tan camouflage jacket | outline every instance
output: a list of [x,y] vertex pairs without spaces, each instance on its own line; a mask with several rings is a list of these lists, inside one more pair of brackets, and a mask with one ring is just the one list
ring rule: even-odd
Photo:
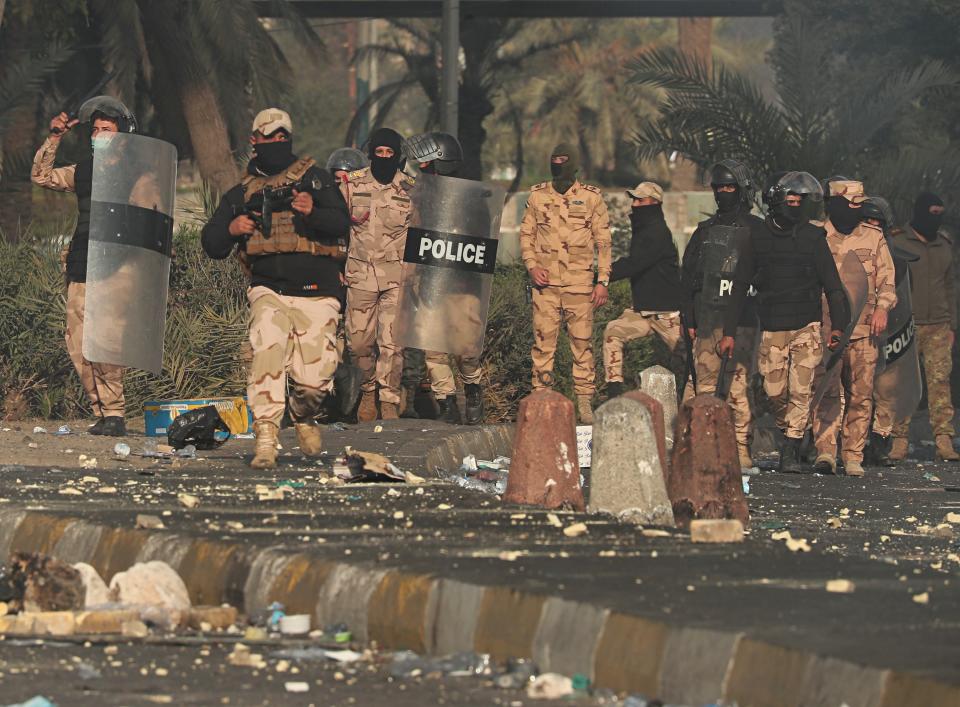
[[558,193],[548,181],[532,187],[520,229],[521,256],[527,269],[542,267],[548,269],[550,286],[592,286],[594,282],[594,260],[596,255],[598,281],[609,281],[611,266],[611,236],[607,209],[599,189],[576,181],[565,194]]
[[853,333],[852,339],[858,339],[870,336],[870,324],[874,310],[880,308],[890,311],[896,303],[895,269],[892,257],[881,229],[862,222],[848,236],[838,232],[828,219],[823,226],[826,231],[827,242],[836,263],[842,279],[846,285],[842,264],[845,255],[851,251],[856,254],[863,266],[868,278],[867,302]]
[[77,165],[72,165],[56,168],[54,166],[56,156],[60,143],[60,139],[47,137],[35,155],[31,172],[31,181],[38,186],[56,191],[75,192],[75,183],[74,176]]
[[340,187],[348,206],[352,223],[345,274],[348,286],[362,291],[381,291],[398,287],[401,281],[402,259],[411,208],[409,193],[414,184],[414,178],[399,171],[388,185],[380,184],[371,174],[368,167],[351,173],[346,182],[341,183]]

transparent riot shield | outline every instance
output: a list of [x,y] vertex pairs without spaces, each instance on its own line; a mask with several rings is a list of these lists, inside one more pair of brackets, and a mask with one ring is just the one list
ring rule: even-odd
[[157,373],[161,370],[172,238],[177,153],[174,146],[163,141],[135,134],[108,133],[95,139],[83,339],[83,355],[89,361],[137,368]]
[[880,358],[883,368],[878,370],[875,380],[875,403],[878,408],[888,411],[896,424],[914,414],[922,396],[922,381],[915,335],[916,330],[912,313],[911,286],[909,271],[897,285],[897,304],[890,312],[887,327],[882,337]]
[[[846,293],[850,312],[850,321],[843,333],[837,347],[832,351],[826,350],[823,369],[813,395],[811,406],[811,412],[816,409],[828,390],[838,385],[842,367],[841,363],[844,350],[848,345],[868,299],[868,278],[861,262],[854,252],[847,252],[838,268],[840,277]],[[824,337],[828,340],[830,332],[824,331]]]
[[704,337],[717,334],[722,327],[726,309],[732,292],[734,274],[742,251],[749,237],[749,228],[713,225],[708,228],[701,247],[700,264],[702,271],[702,288],[697,297],[696,310],[698,337]]
[[505,192],[502,188],[479,182],[435,175],[420,175],[411,194],[411,217],[405,246],[403,272],[396,324],[398,343],[404,347],[443,352],[466,357],[478,357],[482,351]]

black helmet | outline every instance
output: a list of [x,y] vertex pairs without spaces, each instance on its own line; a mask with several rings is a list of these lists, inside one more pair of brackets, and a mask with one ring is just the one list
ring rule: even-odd
[[875,219],[880,221],[882,226],[886,228],[894,226],[894,216],[892,208],[888,201],[882,197],[872,196],[866,199],[862,205],[862,219]]
[[761,196],[763,204],[770,206],[770,199],[774,197],[774,191],[782,177],[789,173],[786,171],[778,171],[770,174],[767,179]]
[[[770,214],[781,221],[797,224],[821,217],[822,212],[823,196],[823,189],[815,177],[807,172],[794,171],[785,173],[764,193],[764,201],[768,205]],[[786,203],[788,195],[795,195],[801,197],[799,207],[795,210],[786,207]]]
[[737,186],[740,190],[743,201],[747,202],[751,201],[755,193],[755,186],[747,166],[742,162],[732,159],[725,159],[712,166],[710,186],[714,187],[725,185]]
[[117,122],[119,132],[126,133],[137,133],[138,127],[135,115],[119,100],[110,96],[102,95],[91,98],[82,104],[77,113],[77,117],[81,123],[91,123],[99,116]]
[[343,147],[335,150],[331,153],[326,163],[326,167],[330,172],[341,171],[352,172],[363,168],[369,166],[369,158],[361,151],[355,148],[347,147]]
[[455,172],[463,158],[462,148],[457,138],[450,134],[441,132],[429,132],[406,139],[402,147],[404,155],[409,161],[419,163],[435,162],[436,173],[449,175]]

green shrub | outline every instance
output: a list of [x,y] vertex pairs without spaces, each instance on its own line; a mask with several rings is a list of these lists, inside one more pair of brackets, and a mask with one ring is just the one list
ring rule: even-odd
[[[195,226],[184,226],[175,235],[162,374],[157,376],[140,371],[129,371],[124,380],[129,414],[140,414],[145,400],[195,398],[242,394],[245,389],[245,371],[241,353],[247,337],[246,281],[236,260],[214,261],[205,256],[199,242],[199,232]],[[6,417],[70,418],[89,414],[87,402],[64,346],[65,289],[60,262],[60,238],[35,234],[31,240],[14,244],[0,242],[0,388]],[[490,421],[513,419],[519,400],[530,392],[532,331],[531,308],[524,291],[529,278],[521,265],[499,267],[494,277],[484,358],[486,399]],[[603,387],[602,340],[604,326],[631,304],[628,283],[616,283],[610,290],[610,302],[596,314],[594,341],[598,387]],[[642,368],[655,362],[668,363],[660,343],[649,339],[628,346],[624,368],[628,382]],[[566,336],[561,333],[555,365],[556,389],[572,397],[571,355]]]

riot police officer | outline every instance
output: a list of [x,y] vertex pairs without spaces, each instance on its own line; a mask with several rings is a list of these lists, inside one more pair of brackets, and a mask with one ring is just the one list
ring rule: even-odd
[[741,309],[751,285],[756,286],[761,337],[758,354],[758,367],[778,425],[786,439],[780,452],[779,471],[799,471],[801,442],[809,420],[815,373],[823,357],[823,343],[821,331],[822,297],[826,295],[830,311],[831,332],[827,346],[834,349],[849,321],[849,308],[837,268],[825,240],[825,230],[809,222],[822,212],[823,192],[817,180],[807,172],[787,172],[764,193],[764,201],[770,209],[763,228],[753,230],[740,255],[736,270],[734,287],[726,315],[720,352],[732,353]]
[[710,184],[718,207],[716,213],[698,225],[684,253],[681,272],[682,320],[693,347],[697,394],[715,394],[722,367],[725,368],[729,389],[726,399],[733,411],[739,458],[742,468],[753,466],[749,448],[751,413],[747,392],[754,354],[757,320],[754,298],[749,296],[739,311],[735,336],[736,345],[725,364],[718,349],[724,330],[723,320],[733,285],[733,276],[741,247],[751,233],[763,231],[763,220],[750,213],[756,188],[745,164],[734,159],[725,159],[712,167]]

